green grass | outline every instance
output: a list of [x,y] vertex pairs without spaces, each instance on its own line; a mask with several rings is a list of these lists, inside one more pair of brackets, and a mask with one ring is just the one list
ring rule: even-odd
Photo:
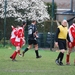
[[[55,64],[55,60],[59,52],[53,52],[49,50],[47,50],[39,49],[39,52],[42,56],[42,58],[38,59],[34,58],[37,57],[35,55],[35,51],[33,49],[27,52],[24,57],[20,57],[17,55],[16,59],[18,60],[15,62],[11,61],[10,57],[9,59],[10,56],[13,52],[15,48],[11,49],[5,48],[0,48],[0,75],[74,75],[75,74],[75,70],[74,61],[75,55],[74,51],[71,55],[71,60],[70,61],[71,65],[70,66],[66,65],[65,61],[66,57],[65,56],[63,61],[64,65],[65,66],[59,66]],[[66,52],[65,55],[66,56]],[[22,53],[22,50],[21,51]]]

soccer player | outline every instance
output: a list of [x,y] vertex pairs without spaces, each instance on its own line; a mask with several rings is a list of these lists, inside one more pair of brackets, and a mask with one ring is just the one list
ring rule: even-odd
[[24,39],[24,28],[20,26],[18,26],[17,29],[16,33],[15,42],[14,40],[16,49],[14,52],[10,57],[12,60],[13,61],[15,61],[15,59],[17,55],[20,51],[21,47],[22,47],[24,42],[25,42]]
[[[19,33],[22,32],[21,36],[22,35],[21,39],[22,38],[20,41],[21,41],[22,46],[24,46],[26,42],[25,39],[24,33],[24,29],[26,25],[26,22],[24,20],[23,23],[19,28]],[[19,56],[23,56],[20,54],[20,50],[18,50],[18,51]]]
[[67,54],[66,57],[66,64],[69,65],[70,63],[70,56],[71,52],[75,45],[75,18],[73,19],[73,23],[69,28],[68,33],[70,40],[68,43],[68,45],[69,49]]
[[32,46],[33,44],[35,48],[36,58],[41,58],[41,57],[38,52],[38,48],[37,37],[38,39],[37,32],[36,21],[34,19],[31,24],[28,28],[28,43],[29,45],[22,53],[24,57],[24,53],[26,53],[30,48],[31,50]]
[[64,19],[61,23],[61,25],[58,25],[57,31],[56,31],[55,44],[56,47],[59,47],[60,52],[59,53],[56,60],[55,59],[55,63],[59,65],[63,65],[63,62],[62,62],[64,55],[65,50],[67,49],[66,46],[67,33],[68,31],[67,25],[67,21],[65,20]]

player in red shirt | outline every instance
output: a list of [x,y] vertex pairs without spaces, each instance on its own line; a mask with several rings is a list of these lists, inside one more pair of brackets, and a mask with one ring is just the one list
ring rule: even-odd
[[68,48],[69,48],[68,52],[66,56],[66,64],[69,65],[70,63],[70,54],[75,45],[75,18],[73,21],[73,24],[69,27],[68,34],[70,41],[68,43]]
[[17,54],[18,53],[19,53],[21,48],[25,42],[24,37],[24,27],[26,26],[26,22],[23,22],[23,27],[19,26],[18,26],[16,34],[15,43],[16,50],[14,52],[10,57],[14,62]]

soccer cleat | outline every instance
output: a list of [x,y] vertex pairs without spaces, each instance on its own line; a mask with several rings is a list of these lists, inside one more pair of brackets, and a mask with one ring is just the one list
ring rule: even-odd
[[17,61],[11,57],[9,58],[13,60],[11,61]]
[[24,57],[24,52],[22,52],[22,57]]
[[58,62],[60,63],[58,64],[62,66],[64,64],[62,62]]
[[56,59],[55,62],[58,66],[59,64],[59,60]]
[[41,56],[37,56],[36,58],[41,58],[43,56],[39,55]]
[[22,57],[22,54],[19,54],[20,57]]
[[12,59],[12,61],[18,61],[16,59]]
[[12,59],[12,57],[9,58]]
[[67,62],[66,65],[70,65],[70,62]]

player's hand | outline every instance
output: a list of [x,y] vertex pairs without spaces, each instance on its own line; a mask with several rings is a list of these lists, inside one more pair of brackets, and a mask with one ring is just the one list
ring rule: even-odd
[[12,24],[11,28],[14,29],[14,26]]
[[58,47],[58,42],[55,42],[55,47]]
[[14,28],[13,24],[11,27]]
[[38,38],[37,34],[36,37],[37,38]]
[[36,36],[36,32],[32,34],[34,35],[35,36]]
[[70,41],[69,43],[69,47],[71,48],[72,47],[72,43]]

